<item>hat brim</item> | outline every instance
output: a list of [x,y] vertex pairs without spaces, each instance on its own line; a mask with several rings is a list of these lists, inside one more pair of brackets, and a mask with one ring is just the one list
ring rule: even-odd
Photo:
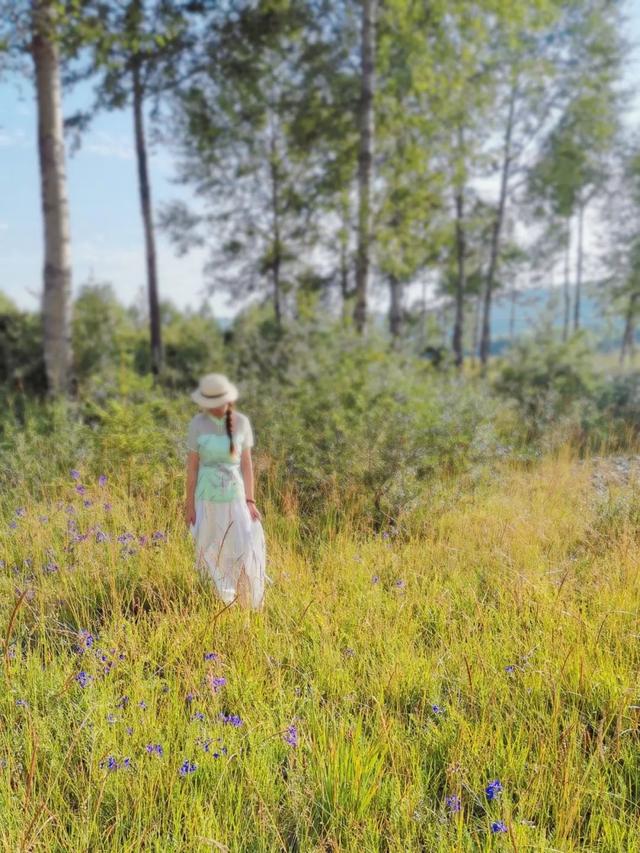
[[239,395],[236,387],[232,386],[227,393],[214,399],[205,397],[198,389],[191,393],[191,400],[204,409],[217,408],[230,402],[235,402],[238,398]]

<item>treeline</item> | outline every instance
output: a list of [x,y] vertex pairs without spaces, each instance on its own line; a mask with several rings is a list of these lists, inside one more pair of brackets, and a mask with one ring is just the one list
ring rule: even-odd
[[[585,267],[585,235],[588,218],[601,222],[600,293],[604,308],[625,318],[623,356],[633,354],[640,289],[637,215],[640,211],[640,148],[622,119],[629,96],[621,82],[630,56],[620,4],[599,0],[437,0],[429,5],[406,0],[66,0],[0,1],[4,66],[31,56],[39,119],[39,143],[45,240],[43,342],[47,383],[53,392],[65,392],[74,374],[70,300],[72,252],[68,237],[61,91],[82,81],[92,81],[95,97],[84,112],[66,118],[67,131],[78,144],[99,110],[130,110],[135,131],[136,166],[145,239],[151,371],[161,375],[167,362],[155,244],[156,227],[165,229],[181,253],[197,245],[209,248],[206,275],[211,288],[239,300],[255,293],[269,304],[276,330],[295,324],[307,305],[337,311],[361,334],[368,328],[372,288],[388,288],[391,341],[402,341],[412,317],[407,288],[422,281],[454,308],[449,344],[458,367],[471,352],[486,366],[491,350],[491,316],[496,294],[523,281],[563,281],[563,338],[580,329]],[[154,211],[146,145],[150,133],[172,149],[178,164],[178,178],[194,190],[195,206],[173,203]]]

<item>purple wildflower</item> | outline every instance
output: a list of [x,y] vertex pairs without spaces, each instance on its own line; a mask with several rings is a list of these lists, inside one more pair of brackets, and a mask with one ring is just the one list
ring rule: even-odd
[[204,660],[206,661],[215,660],[220,656],[215,652],[209,651],[211,652],[205,652],[204,655]]
[[461,809],[461,805],[460,798],[456,795],[450,795],[445,798],[445,804],[448,809],[452,813],[458,813]]
[[513,673],[515,670],[515,666],[513,665],[509,665],[505,666],[505,672],[509,673]]
[[112,507],[111,503],[105,502],[103,505],[104,510],[106,511],[110,511]]
[[127,695],[123,695],[118,701],[116,704],[116,707],[123,708],[127,707],[129,703],[129,698]]
[[211,676],[207,678],[208,684],[213,693],[217,693],[220,688],[226,685],[227,681],[225,677],[219,676]]
[[94,642],[94,638],[92,634],[87,630],[83,630],[79,632],[79,638],[85,648],[89,648],[93,646]]
[[495,779],[486,786],[485,791],[487,798],[491,801],[495,799],[502,791],[503,787],[498,779]]
[[116,722],[116,717],[113,713],[109,713],[106,717],[106,721],[110,724],[112,724]]
[[180,769],[180,776],[184,777],[191,773],[195,772],[197,768],[196,762],[185,760]]
[[98,480],[98,484],[102,487],[106,485],[107,479],[106,475],[103,474],[99,476]]
[[157,541],[161,541],[165,539],[166,538],[165,534],[161,531],[157,530],[152,535],[152,540]]
[[83,495],[86,493],[86,488],[83,484],[78,484],[75,488],[75,490],[78,494]]
[[161,744],[154,744],[150,743],[146,745],[146,749],[149,754],[156,754],[162,757],[163,753],[163,748]]
[[500,833],[508,831],[506,824],[502,821],[496,821],[491,824],[491,831],[494,833]]
[[80,476],[81,476],[79,471],[75,469],[72,469],[70,473],[71,477],[75,480],[79,480]]
[[191,720],[194,721],[202,721],[206,718],[205,717],[203,713],[199,711],[197,711],[192,715]]
[[118,769],[118,764],[116,758],[113,756],[108,756],[108,758],[99,765],[102,767],[106,767],[110,771],[114,771]]
[[436,704],[432,704],[432,710],[434,714],[439,715],[444,713],[444,711],[443,707]]
[[98,543],[103,543],[107,541],[108,541],[108,534],[103,531],[99,529],[98,529],[95,536],[95,541]]
[[220,713],[219,718],[223,723],[232,725],[235,727],[240,727],[243,723],[242,719],[237,715],[225,715],[224,713]]
[[397,579],[395,582],[395,586],[398,588],[404,588],[405,586],[405,581],[402,579]]
[[27,700],[20,698],[15,700],[15,705],[18,707],[25,707],[25,708],[29,707]]
[[20,507],[15,510],[15,515],[18,517],[24,517],[26,514],[26,508],[22,507]]
[[373,575],[371,579],[371,581],[373,584],[377,584],[379,581],[380,580],[379,575]]
[[297,747],[298,743],[298,737],[297,728],[295,725],[291,725],[287,728],[287,732],[283,736],[284,740],[293,747]]
[[147,705],[145,701],[144,700],[140,700],[138,703],[138,708],[139,706],[142,710],[146,710],[147,709]]
[[88,674],[84,671],[81,671],[75,676],[75,680],[79,683],[82,688],[85,688],[92,680],[92,676]]
[[83,504],[84,507],[87,508],[91,507],[93,502],[89,499],[84,499]]

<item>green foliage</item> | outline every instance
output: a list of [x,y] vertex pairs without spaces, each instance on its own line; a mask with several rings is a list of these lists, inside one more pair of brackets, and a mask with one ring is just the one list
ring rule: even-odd
[[220,327],[206,305],[197,312],[183,314],[179,312],[173,320],[165,325],[163,333],[163,344],[165,351],[165,363],[163,382],[167,386],[181,389],[190,386],[195,387],[200,376],[215,369],[224,360],[223,337]]
[[610,448],[625,448],[634,445],[640,433],[640,374],[637,370],[627,374],[610,376],[604,376],[599,382],[595,401],[598,414],[597,426]]
[[566,429],[580,429],[583,405],[587,403],[596,386],[593,358],[586,336],[582,334],[576,334],[566,342],[558,341],[548,332],[543,332],[535,336],[515,343],[500,367],[494,383],[497,392],[516,402],[522,417],[526,440],[539,439],[543,432],[551,428]]
[[0,387],[40,394],[46,390],[46,380],[42,347],[42,326],[38,315],[17,310],[5,296],[0,297]]
[[130,317],[123,306],[118,301],[113,288],[109,283],[87,282],[80,290],[73,304],[73,317],[72,321],[74,368],[78,380],[82,382],[92,375],[99,372],[105,378],[111,373],[125,354],[131,351],[135,343],[137,332]]

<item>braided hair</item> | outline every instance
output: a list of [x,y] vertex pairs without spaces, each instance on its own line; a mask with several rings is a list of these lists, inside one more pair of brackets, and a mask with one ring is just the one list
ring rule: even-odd
[[226,408],[225,417],[226,431],[229,438],[229,450],[232,457],[235,456],[235,447],[233,438],[232,425],[232,412],[233,404],[229,403]]

